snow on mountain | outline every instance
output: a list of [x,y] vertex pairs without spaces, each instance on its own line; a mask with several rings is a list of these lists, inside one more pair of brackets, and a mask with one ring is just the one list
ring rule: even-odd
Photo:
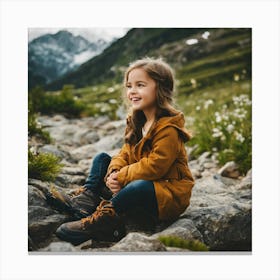
[[99,36],[95,36],[95,41],[90,41],[80,35],[73,35],[70,31],[62,30],[54,34],[46,34],[36,38],[29,42],[28,47],[28,74],[29,88],[31,88],[38,84],[45,85],[50,82],[75,69],[88,60],[102,52],[107,47],[108,47],[115,38],[111,38],[111,41],[107,41]]

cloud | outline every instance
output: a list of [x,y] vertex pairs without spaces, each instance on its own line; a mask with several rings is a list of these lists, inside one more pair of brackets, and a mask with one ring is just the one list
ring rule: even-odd
[[124,36],[126,33],[130,28],[114,28],[116,27],[108,28],[95,27],[93,28],[66,28],[63,27],[59,28],[29,28],[28,31],[28,40],[31,41],[36,38],[45,34],[54,34],[61,30],[66,30],[74,34],[75,35],[80,35],[84,37],[90,41],[94,40],[96,38],[102,38],[105,40],[110,40],[114,37],[119,37],[117,38]]

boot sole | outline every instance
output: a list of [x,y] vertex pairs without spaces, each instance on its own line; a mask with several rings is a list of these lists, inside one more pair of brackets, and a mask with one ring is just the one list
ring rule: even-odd
[[76,233],[72,231],[70,235],[66,228],[62,225],[56,230],[56,236],[60,238],[61,240],[69,242],[75,246],[82,244],[82,243],[91,239],[91,237],[87,236],[81,236],[81,234],[77,235],[74,234]]

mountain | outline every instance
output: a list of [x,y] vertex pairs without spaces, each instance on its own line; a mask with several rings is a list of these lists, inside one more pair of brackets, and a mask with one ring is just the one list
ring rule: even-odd
[[77,87],[81,87],[93,84],[97,84],[105,80],[117,78],[119,80],[121,79],[123,66],[127,65],[131,61],[147,54],[151,50],[157,49],[162,45],[169,42],[173,42],[196,33],[198,32],[198,29],[169,28],[134,28],[129,30],[125,36],[115,41],[102,53],[83,64],[75,71],[71,72],[51,83],[46,88],[52,90],[57,90],[63,87],[64,84],[73,84]]
[[197,75],[198,81],[205,79],[211,82],[217,80],[210,77],[215,74],[217,78],[231,77],[236,71],[239,72],[245,69],[250,76],[251,66],[251,30],[247,28],[138,28],[133,28],[128,31],[126,35],[114,42],[100,54],[81,65],[74,71],[69,72],[65,75],[48,84],[45,89],[52,90],[59,90],[66,84],[72,84],[77,88],[93,85],[97,85],[106,81],[111,81],[121,82],[125,67],[133,60],[146,56],[163,57],[178,73],[183,83],[192,91],[194,87],[189,82],[191,78],[190,75]]
[[77,69],[78,66],[89,59],[101,53],[111,42],[102,39],[98,39],[94,42],[91,42],[79,35],[75,36],[68,31],[63,30],[53,34],[47,34],[39,37],[31,41],[28,45],[28,85],[29,89],[38,84],[43,86],[60,77],[70,71]]

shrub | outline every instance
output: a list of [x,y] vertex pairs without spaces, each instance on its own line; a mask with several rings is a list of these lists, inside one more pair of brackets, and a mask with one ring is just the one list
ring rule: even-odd
[[28,177],[31,178],[38,179],[44,181],[54,181],[54,180],[59,173],[63,165],[58,163],[61,162],[59,161],[61,160],[54,155],[49,153],[33,154],[29,149],[28,154]]
[[49,132],[43,130],[38,123],[36,119],[36,115],[32,110],[32,108],[28,110],[28,136],[33,136],[37,137],[46,143],[50,143],[51,142],[51,138]]
[[53,114],[60,113],[65,115],[68,117],[76,117],[80,116],[82,112],[86,109],[87,105],[80,101],[75,99],[73,90],[75,88],[71,85],[65,85],[61,92],[53,93],[46,93],[39,87],[34,88],[29,94],[29,103],[32,104],[33,109],[35,112],[39,112],[43,114]]
[[181,248],[188,249],[192,251],[207,251],[209,250],[207,246],[203,243],[198,240],[185,240],[179,237],[170,235],[166,235],[168,236],[160,236],[159,239],[165,246],[172,247],[176,247]]
[[248,94],[240,94],[242,95],[232,97],[232,102],[225,104],[219,108],[215,104],[212,99],[206,100],[202,106],[197,106],[196,110],[200,112],[200,117],[196,119],[194,124],[196,129],[194,137],[190,140],[190,145],[196,145],[197,147],[193,155],[200,155],[203,151],[217,152],[219,163],[224,164],[229,161],[235,161],[239,166],[241,172],[245,174],[251,167],[252,162],[252,138],[251,101]]

